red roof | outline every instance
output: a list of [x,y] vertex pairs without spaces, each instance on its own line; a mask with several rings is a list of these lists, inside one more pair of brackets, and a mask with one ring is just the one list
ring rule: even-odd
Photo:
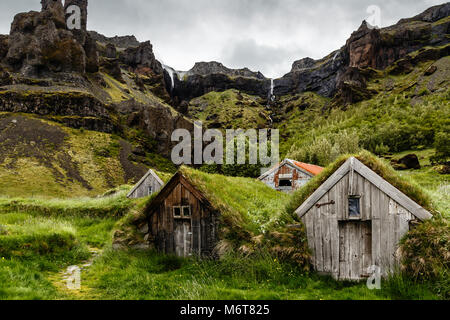
[[293,164],[298,167],[309,172],[314,175],[317,175],[321,173],[324,169],[322,167],[314,165],[296,161],[292,161]]

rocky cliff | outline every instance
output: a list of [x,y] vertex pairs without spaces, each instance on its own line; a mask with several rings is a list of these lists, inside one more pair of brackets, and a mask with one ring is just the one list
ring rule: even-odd
[[294,62],[291,72],[276,81],[275,90],[276,95],[294,94],[309,91],[315,92],[326,97],[330,97],[347,95],[343,102],[348,103],[355,102],[359,97],[352,98],[348,91],[348,80],[352,81],[358,89],[364,88],[364,72],[357,74],[359,69],[365,69],[370,68],[383,70],[397,61],[405,57],[410,53],[429,46],[443,46],[449,43],[449,35],[450,21],[448,17],[450,13],[450,2],[442,5],[433,7],[410,19],[403,19],[393,26],[380,29],[371,27],[364,21],[358,30],[353,33],[344,46],[339,50],[318,61],[308,58]]

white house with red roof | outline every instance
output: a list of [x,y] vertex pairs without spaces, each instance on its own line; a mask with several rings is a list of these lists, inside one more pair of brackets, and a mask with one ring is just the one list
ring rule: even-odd
[[311,179],[323,171],[323,168],[318,166],[296,161],[289,159],[285,159],[284,161],[278,164],[263,174],[258,179],[272,188],[276,190],[289,193],[295,191],[303,186]]

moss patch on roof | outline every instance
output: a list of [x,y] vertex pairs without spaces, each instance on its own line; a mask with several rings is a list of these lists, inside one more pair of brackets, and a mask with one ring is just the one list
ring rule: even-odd
[[356,158],[384,179],[417,203],[430,212],[435,212],[430,198],[422,189],[413,182],[399,176],[391,166],[368,151],[363,151],[356,155],[346,155],[341,157],[333,163],[325,168],[323,172],[310,180],[307,185],[296,192],[294,194],[286,207],[286,212],[292,215],[324,182],[352,156]]
[[180,170],[187,180],[203,194],[214,208],[220,211],[226,225],[241,228],[247,231],[252,235],[257,235],[271,229],[286,220],[283,216],[283,209],[286,202],[289,201],[289,195],[275,191],[261,182],[255,179],[230,177],[216,174],[209,174],[183,166]]

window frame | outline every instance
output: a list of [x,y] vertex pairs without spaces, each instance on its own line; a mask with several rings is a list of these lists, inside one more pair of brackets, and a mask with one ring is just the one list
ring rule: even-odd
[[[360,195],[349,195],[348,198],[347,206],[347,210],[348,218],[351,220],[361,220],[362,218],[362,209],[361,202],[362,196]],[[359,214],[357,215],[351,215],[350,205],[350,201],[351,199],[355,199],[358,200],[358,204]]]
[[[191,219],[192,217],[192,213],[191,206],[189,205],[180,205],[176,206],[173,206],[172,209],[173,217],[176,219]],[[187,207],[189,211],[189,215],[185,215],[184,211]],[[175,215],[175,210],[178,209],[180,210],[180,215]]]

